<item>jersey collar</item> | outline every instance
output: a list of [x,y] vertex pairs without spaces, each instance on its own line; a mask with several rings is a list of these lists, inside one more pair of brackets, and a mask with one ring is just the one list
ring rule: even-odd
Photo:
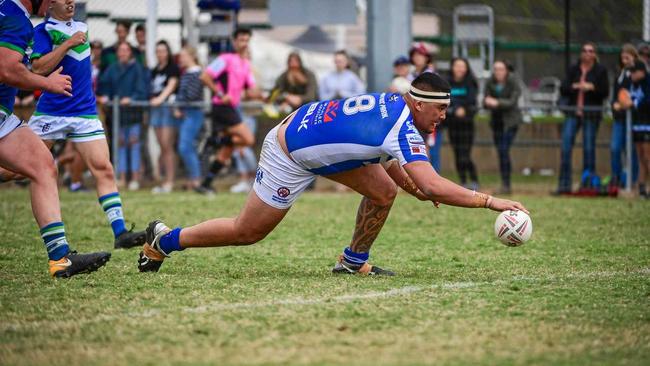
[[30,15],[26,8],[23,5],[20,0],[12,0],[12,2],[18,6],[24,12],[26,17],[29,18],[30,18]]

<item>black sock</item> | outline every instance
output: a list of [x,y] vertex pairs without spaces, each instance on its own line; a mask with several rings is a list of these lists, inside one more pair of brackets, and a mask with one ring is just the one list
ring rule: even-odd
[[223,168],[224,164],[217,160],[214,160],[211,164],[208,172],[201,185],[207,188],[211,186],[212,182],[217,175],[218,175],[222,168]]

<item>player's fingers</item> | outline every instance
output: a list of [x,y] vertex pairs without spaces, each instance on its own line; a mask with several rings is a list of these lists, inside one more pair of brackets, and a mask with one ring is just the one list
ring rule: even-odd
[[520,210],[526,213],[527,214],[529,214],[529,212],[522,204],[518,202],[514,202],[514,206],[515,206],[517,210]]
[[63,67],[61,66],[53,72],[55,73],[53,74],[59,74],[63,71]]

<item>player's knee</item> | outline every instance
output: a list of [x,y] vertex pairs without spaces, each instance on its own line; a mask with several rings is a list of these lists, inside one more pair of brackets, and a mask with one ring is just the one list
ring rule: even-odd
[[99,181],[112,181],[115,179],[113,166],[110,161],[104,161],[100,162],[93,162],[93,168],[92,168],[95,178]]
[[377,193],[380,193],[371,199],[373,203],[379,206],[388,206],[392,204],[397,196],[398,192],[397,184],[392,183],[387,183],[383,185],[380,191]]
[[29,172],[31,176],[27,177],[33,180],[40,180],[44,179],[49,180],[56,180],[58,176],[58,169],[53,159],[51,158],[47,158],[42,160],[38,159],[38,163],[32,165],[33,169]]

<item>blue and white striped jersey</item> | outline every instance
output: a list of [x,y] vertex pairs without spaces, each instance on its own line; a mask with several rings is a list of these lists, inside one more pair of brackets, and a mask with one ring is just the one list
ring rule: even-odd
[[428,161],[427,149],[423,138],[413,124],[413,117],[401,94],[376,93],[356,96],[345,99],[323,101],[307,104],[299,108],[286,131],[286,143],[291,157],[302,167],[316,174],[325,175],[348,171],[365,165],[383,162],[396,158],[402,165],[415,161]]

